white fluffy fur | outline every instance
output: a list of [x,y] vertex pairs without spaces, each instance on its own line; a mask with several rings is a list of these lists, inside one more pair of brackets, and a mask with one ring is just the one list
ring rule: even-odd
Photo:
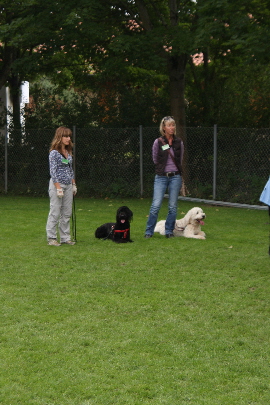
[[[198,207],[195,207],[188,211],[184,218],[175,221],[175,227],[173,232],[175,236],[183,236],[189,238],[206,239],[205,232],[201,231],[201,225],[203,224],[202,220],[207,217],[206,216],[202,209]],[[156,225],[154,232],[158,232],[162,235],[165,235],[165,220],[160,220]]]

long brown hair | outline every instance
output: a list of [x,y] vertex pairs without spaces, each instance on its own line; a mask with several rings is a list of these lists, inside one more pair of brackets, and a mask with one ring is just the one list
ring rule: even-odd
[[[57,128],[53,139],[50,148],[50,153],[52,150],[56,150],[61,153],[62,147],[62,137],[65,136],[72,136],[72,132],[69,128],[62,126],[58,128]],[[71,156],[72,154],[73,143],[70,141],[69,145],[66,145],[65,148]]]

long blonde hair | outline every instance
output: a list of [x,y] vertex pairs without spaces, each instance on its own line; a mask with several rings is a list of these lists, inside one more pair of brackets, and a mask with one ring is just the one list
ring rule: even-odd
[[[65,136],[72,136],[72,131],[68,128],[63,126],[59,126],[61,127],[57,128],[53,139],[50,148],[50,153],[52,150],[56,150],[61,153],[62,149],[62,137]],[[73,143],[70,141],[69,145],[66,145],[65,148],[71,156],[72,154]]]

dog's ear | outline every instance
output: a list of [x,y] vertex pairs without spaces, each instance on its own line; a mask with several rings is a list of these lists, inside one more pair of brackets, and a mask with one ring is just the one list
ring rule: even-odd
[[185,222],[184,220],[184,226],[186,227],[191,221],[191,216],[192,215],[188,214],[184,217]]
[[185,226],[185,227],[190,223],[192,216],[193,214],[194,216],[194,212],[193,210],[195,209],[190,209],[192,210],[189,210],[182,220],[183,222],[183,226]]
[[117,209],[116,214],[116,223],[119,219],[119,216],[121,211],[121,207]]

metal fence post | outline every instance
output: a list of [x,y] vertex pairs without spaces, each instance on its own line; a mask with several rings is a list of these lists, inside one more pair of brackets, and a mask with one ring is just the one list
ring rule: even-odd
[[143,192],[143,129],[141,124],[139,127],[140,149],[140,192],[142,198]]
[[5,174],[4,178],[5,184],[5,193],[7,193],[8,189],[8,130],[6,125],[5,132]]
[[217,168],[217,124],[214,125],[214,129],[213,150],[213,200],[217,199],[216,198],[216,186]]
[[76,126],[73,126],[73,166],[74,178],[76,182]]

